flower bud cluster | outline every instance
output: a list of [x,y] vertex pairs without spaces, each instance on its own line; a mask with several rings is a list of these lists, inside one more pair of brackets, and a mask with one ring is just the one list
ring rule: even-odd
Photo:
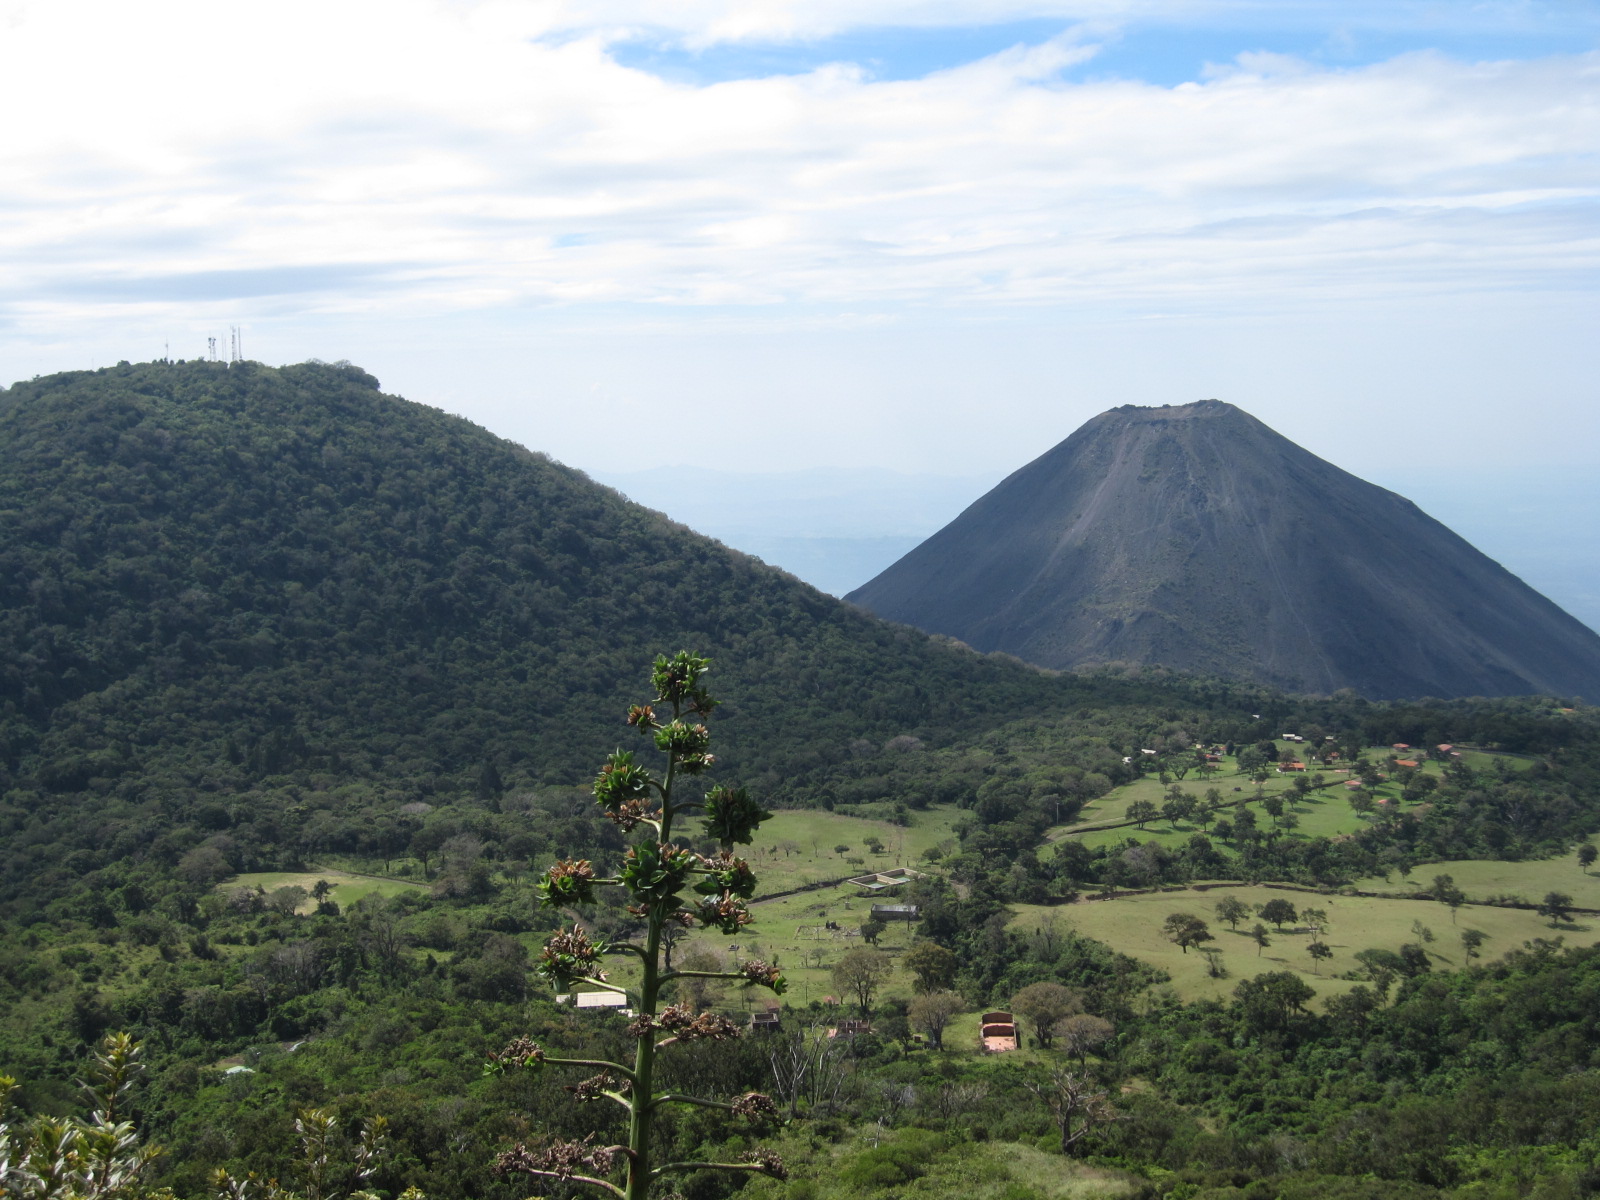
[[588,1102],[602,1098],[607,1091],[616,1089],[617,1080],[608,1073],[603,1072],[573,1085],[566,1085],[565,1090],[570,1091],[578,1102]]
[[766,1117],[777,1115],[777,1108],[769,1096],[758,1092],[749,1092],[733,1098],[731,1105],[735,1114],[753,1121]]
[[589,860],[566,859],[558,862],[548,869],[536,889],[542,904],[548,907],[557,907],[566,905],[595,903],[594,884],[596,874]]
[[569,930],[560,930],[547,940],[535,969],[539,974],[560,987],[568,987],[576,980],[606,980],[606,974],[598,964],[607,947],[604,941],[591,940],[581,927],[575,925]]
[[739,966],[739,972],[751,984],[769,987],[775,994],[782,994],[786,989],[786,983],[777,967],[758,959],[744,962]]
[[524,1036],[512,1039],[500,1052],[490,1052],[488,1056],[490,1069],[499,1070],[508,1066],[529,1068],[541,1065],[545,1062],[545,1053],[538,1043]]
[[788,1180],[789,1173],[780,1156],[770,1150],[757,1149],[747,1152],[743,1157],[743,1161],[756,1164],[761,1172],[779,1180]]
[[623,1149],[615,1146],[598,1147],[591,1145],[592,1133],[580,1141],[555,1143],[541,1150],[533,1150],[521,1144],[498,1155],[494,1162],[494,1169],[500,1174],[518,1172],[567,1179],[583,1167],[601,1176],[610,1173]]
[[742,1036],[742,1027],[728,1018],[708,1011],[696,1014],[685,1005],[675,1004],[663,1010],[657,1022],[657,1027],[674,1035],[679,1042],[684,1042],[705,1039],[720,1041]]

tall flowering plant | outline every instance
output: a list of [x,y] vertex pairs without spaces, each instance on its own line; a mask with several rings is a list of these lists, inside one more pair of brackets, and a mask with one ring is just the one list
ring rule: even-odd
[[[549,868],[537,886],[542,904],[562,908],[594,904],[598,887],[622,887],[629,895],[628,911],[640,921],[637,938],[609,943],[593,937],[576,922],[548,939],[536,970],[559,990],[599,989],[627,995],[637,1015],[627,1029],[637,1044],[632,1064],[551,1056],[529,1039],[518,1038],[490,1058],[490,1070],[581,1067],[598,1073],[569,1088],[579,1101],[609,1100],[628,1113],[628,1143],[601,1147],[588,1139],[533,1148],[521,1144],[499,1156],[500,1170],[588,1184],[628,1200],[646,1200],[655,1181],[673,1173],[709,1168],[785,1177],[779,1157],[758,1149],[739,1162],[652,1162],[652,1120],[664,1104],[684,1104],[725,1110],[753,1120],[776,1112],[770,1097],[754,1092],[720,1100],[655,1090],[655,1059],[667,1047],[699,1039],[721,1040],[741,1035],[740,1025],[718,1014],[660,1001],[665,985],[684,978],[719,979],[784,992],[784,980],[775,967],[761,960],[745,960],[733,971],[677,970],[667,964],[665,932],[672,926],[710,928],[732,935],[751,920],[747,905],[757,883],[748,863],[734,853],[769,815],[740,788],[714,787],[694,794],[690,781],[713,767],[709,732],[703,721],[718,705],[701,684],[710,660],[684,652],[657,658],[651,675],[655,701],[631,708],[626,719],[666,757],[659,775],[636,763],[633,751],[616,750],[601,767],[593,789],[597,805],[625,832],[642,831],[613,876],[600,876],[588,860],[566,859]],[[675,823],[695,816],[720,849],[713,855],[699,854],[674,842]],[[606,957],[621,954],[637,956],[643,970],[636,990],[612,982],[604,968]]]

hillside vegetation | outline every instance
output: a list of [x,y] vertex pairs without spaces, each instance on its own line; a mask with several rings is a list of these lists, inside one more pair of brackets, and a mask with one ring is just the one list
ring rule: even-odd
[[[659,1118],[660,1152],[695,1162],[776,1150],[792,1178],[747,1182],[749,1200],[966,1194],[977,1200],[1064,1198],[1568,1200],[1600,1189],[1598,965],[1588,849],[1600,828],[1600,713],[1543,696],[1377,704],[1347,692],[1317,699],[1151,669],[1057,676],[878,621],[450,416],[384,396],[353,367],[193,363],[124,367],[21,383],[0,397],[0,1072],[22,1079],[13,1129],[87,1111],[75,1082],[96,1039],[126,1029],[149,1063],[130,1114],[168,1153],[149,1172],[183,1199],[216,1195],[215,1167],[310,1188],[293,1128],[327,1120],[343,1163],[362,1118],[386,1115],[390,1147],[365,1183],[387,1198],[414,1184],[438,1200],[521,1200],[529,1188],[493,1166],[510,1145],[616,1144],[624,1124],[576,1070],[484,1072],[487,1056],[526,1036],[556,1056],[617,1060],[638,1036],[626,1016],[559,1003],[536,969],[556,927],[625,938],[634,916],[607,897],[541,909],[542,874],[619,861],[647,835],[602,818],[587,787],[606,754],[639,738],[622,717],[656,653],[685,647],[713,655],[717,781],[743,785],[776,815],[743,854],[761,883],[737,937],[675,932],[674,961],[728,969],[762,957],[790,975],[775,1032],[674,1047],[662,1086],[720,1099],[770,1092],[777,1114],[698,1107]],[[742,1026],[767,996],[686,975],[671,1000]],[[889,893],[917,916],[875,929],[871,895],[839,878],[904,865],[920,875]],[[980,1052],[979,1014],[1013,1007],[1023,1020],[1018,1050]],[[681,1179],[685,1200],[728,1200],[740,1183],[697,1171]],[[1558,911],[1480,906],[1505,891],[1570,893]],[[1211,941],[1173,941],[1174,910],[1207,922]],[[718,848],[694,819],[674,840],[699,854]],[[1285,895],[1299,912],[1281,923],[1252,907]],[[1215,908],[1228,893],[1249,902],[1237,928]]]

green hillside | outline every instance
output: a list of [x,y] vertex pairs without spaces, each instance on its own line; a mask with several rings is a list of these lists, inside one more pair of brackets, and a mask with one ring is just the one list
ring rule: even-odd
[[[344,1149],[364,1116],[388,1116],[392,1150],[370,1182],[377,1195],[523,1200],[529,1183],[493,1167],[509,1145],[624,1137],[615,1105],[582,1103],[578,1072],[484,1074],[485,1056],[519,1035],[585,1060],[633,1053],[625,1017],[559,1003],[534,968],[558,925],[625,939],[636,922],[618,903],[540,908],[538,881],[559,860],[582,858],[607,872],[641,839],[600,818],[586,786],[607,751],[640,742],[623,718],[657,653],[687,647],[713,656],[715,782],[741,783],[777,814],[742,853],[757,878],[748,927],[678,933],[680,962],[767,959],[790,975],[777,1033],[673,1048],[663,1085],[722,1098],[771,1091],[780,1112],[751,1121],[715,1106],[660,1119],[661,1148],[696,1162],[777,1148],[793,1179],[749,1181],[751,1200],[967,1194],[979,1200],[1112,1196],[1201,1199],[1587,1196],[1600,1182],[1593,1126],[1600,963],[1585,847],[1600,828],[1600,714],[1540,697],[1373,704],[1348,691],[1317,699],[1151,669],[1059,676],[879,621],[457,418],[391,397],[350,366],[174,363],[53,376],[0,392],[0,1074],[19,1077],[18,1122],[87,1112],[75,1083],[96,1038],[127,1029],[150,1063],[132,1115],[167,1152],[150,1179],[185,1199],[217,1195],[213,1168],[307,1185],[291,1132],[311,1105],[331,1113]],[[1220,878],[1250,900],[1289,894],[1328,909],[1331,958],[1314,961],[1292,923],[1263,947],[1215,915],[1216,892],[1177,890]],[[1031,1025],[1015,1054],[982,1051],[979,1014],[1026,1003],[1040,984],[1090,1028],[1085,1043]],[[1101,1089],[1110,1114],[1067,1153],[1049,1090],[1062,1071]],[[682,978],[672,998],[742,1026],[768,994]],[[874,892],[839,879],[902,865],[916,873],[891,893],[916,919],[873,929]],[[1226,977],[1170,940],[1164,922],[1178,907],[1209,920]],[[1504,890],[1572,892],[1575,912],[1473,907]],[[729,1200],[739,1183],[699,1170],[682,1178],[684,1200]],[[868,1000],[838,971],[870,945],[883,977]],[[1466,895],[1460,912],[1414,893],[1450,872]],[[1455,922],[1486,934],[1470,959]],[[693,820],[678,845],[712,851]],[[940,1045],[927,1021],[930,1006],[950,1017]],[[618,956],[621,986],[645,970]]]
[[[233,866],[275,868],[300,851],[382,853],[401,806],[583,781],[620,734],[614,715],[641,663],[688,644],[711,655],[724,693],[729,766],[781,801],[794,774],[826,763],[852,740],[947,740],[1032,711],[1061,711],[1083,686],[884,624],[463,420],[380,393],[375,379],[348,365],[148,364],[41,378],[0,393],[0,813],[8,880],[38,876],[63,844],[82,855],[62,868],[74,874],[153,848],[175,825],[196,833],[158,851],[170,860],[212,833],[264,848],[265,857]],[[320,830],[311,844],[276,820],[293,808]],[[98,833],[85,843],[74,816],[93,812]]]

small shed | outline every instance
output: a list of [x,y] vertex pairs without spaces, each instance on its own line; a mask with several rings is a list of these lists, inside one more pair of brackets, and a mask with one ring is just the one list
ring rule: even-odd
[[1005,1011],[995,1011],[982,1014],[980,1022],[980,1048],[986,1052],[993,1053],[1005,1052],[1018,1049],[1020,1043],[1013,1014]]

